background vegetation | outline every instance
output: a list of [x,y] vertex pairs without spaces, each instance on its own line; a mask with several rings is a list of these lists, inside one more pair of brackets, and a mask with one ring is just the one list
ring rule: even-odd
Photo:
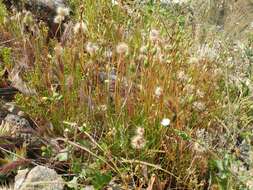
[[4,6],[0,3],[0,48],[1,72],[5,67],[9,70],[18,69],[22,70],[22,77],[37,93],[33,96],[18,95],[15,102],[35,120],[40,128],[40,135],[54,142],[60,142],[60,150],[56,151],[51,144],[41,147],[43,158],[48,160],[48,165],[57,162],[65,163],[68,167],[62,172],[68,187],[74,189],[81,189],[86,185],[91,184],[97,189],[103,189],[111,180],[126,189],[136,188],[171,189],[252,189],[252,153],[251,149],[253,104],[252,99],[252,61],[253,57],[252,46],[253,39],[248,34],[245,41],[236,44],[231,40],[225,40],[224,36],[208,28],[202,29],[210,32],[198,34],[190,14],[186,13],[187,7],[179,5],[167,6],[156,3],[122,3],[116,4],[105,0],[93,1],[69,0],[72,21],[71,32],[62,35],[67,39],[60,42],[55,39],[47,39],[47,26],[43,23],[37,23],[31,14],[24,12],[8,12]]

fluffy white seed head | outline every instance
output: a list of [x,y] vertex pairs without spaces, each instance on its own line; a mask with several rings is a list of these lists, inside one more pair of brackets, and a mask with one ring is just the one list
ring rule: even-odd
[[158,30],[154,29],[153,28],[150,32],[149,37],[151,41],[155,42],[159,40],[160,38],[160,32]]
[[54,23],[59,24],[63,22],[65,18],[64,16],[58,15],[54,18]]
[[184,74],[186,73],[182,70],[178,72],[177,75],[178,80],[180,80],[181,82],[185,82],[189,79],[187,75],[188,74]]
[[54,23],[55,23],[59,24],[63,22],[66,16],[68,16],[70,11],[69,8],[65,7],[57,7],[56,12],[57,15],[56,15],[54,19]]
[[69,16],[70,11],[69,8],[65,7],[57,7],[56,12],[58,16],[60,16],[64,17]]
[[87,26],[83,21],[81,22],[76,23],[73,29],[75,35],[79,34],[80,33],[86,33],[88,30]]
[[193,104],[193,108],[197,111],[204,111],[206,108],[205,104],[202,102],[194,102]]
[[138,149],[139,150],[144,148],[146,143],[146,141],[143,136],[137,135],[133,137],[131,141],[131,144],[134,149]]
[[158,99],[163,93],[163,89],[160,87],[156,87],[155,91],[155,95]]
[[63,47],[59,44],[57,44],[54,49],[56,55],[58,56],[62,55],[64,51]]
[[86,51],[91,55],[93,55],[97,52],[99,48],[95,43],[89,42],[88,42],[86,46]]
[[148,47],[146,46],[141,46],[140,49],[140,53],[142,54],[146,54],[148,50]]
[[128,45],[124,42],[120,42],[116,47],[116,52],[119,54],[127,54],[129,49]]
[[206,151],[205,147],[197,142],[196,141],[193,145],[194,152],[195,151],[198,153],[204,153]]
[[136,131],[136,134],[140,136],[143,136],[145,132],[144,128],[140,127],[138,127]]
[[166,118],[165,118],[161,121],[161,125],[165,127],[169,126],[170,124],[170,119]]

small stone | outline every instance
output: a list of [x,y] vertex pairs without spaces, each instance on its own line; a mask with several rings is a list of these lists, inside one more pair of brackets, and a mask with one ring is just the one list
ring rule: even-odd
[[5,118],[4,120],[10,124],[14,126],[17,126],[25,128],[31,128],[30,124],[26,119],[21,117],[17,115],[12,114],[8,114]]
[[63,190],[64,186],[64,182],[62,178],[57,174],[55,170],[42,166],[36,166],[29,172],[26,170],[20,170],[15,178],[15,181],[14,190]]
[[23,183],[24,183],[25,177],[29,171],[28,169],[23,169],[25,170],[19,170],[18,173],[15,178],[15,184],[14,189],[20,189]]

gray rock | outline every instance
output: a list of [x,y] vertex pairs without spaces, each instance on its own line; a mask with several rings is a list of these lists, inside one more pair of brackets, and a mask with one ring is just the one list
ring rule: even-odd
[[[217,26],[218,31],[223,31],[226,36],[232,39],[242,41],[247,40],[248,33],[253,30],[250,26],[253,18],[253,5],[252,0],[226,0],[222,1],[218,0],[210,0],[207,4],[207,1],[203,0],[193,0],[192,4],[194,15],[197,24],[203,25],[203,27],[207,27],[206,24],[211,24],[209,25]],[[210,33],[206,34],[207,35]]]
[[25,170],[19,170],[17,176],[15,178],[15,184],[14,189],[19,189],[23,186],[22,185],[24,182],[26,178],[26,176],[29,172],[29,170],[27,169],[23,169]]
[[[56,23],[54,23],[54,19],[57,14],[57,8],[60,7],[67,7],[65,0],[27,0],[23,1],[17,0],[3,0],[2,3],[6,4],[7,10],[11,10],[14,6],[16,10],[22,11],[25,9],[31,12],[37,20],[41,20],[48,24],[49,30],[49,37],[53,37],[52,38],[56,35],[56,37],[61,37],[57,35],[61,35],[59,34],[64,32],[64,24],[60,25]],[[63,22],[65,22],[70,19],[68,18],[70,17],[66,17]],[[59,32],[59,25],[61,33],[57,32],[58,30]]]
[[31,128],[30,124],[29,123],[26,119],[19,116],[20,115],[9,114],[5,117],[4,121],[5,119],[5,122],[7,122],[11,125],[16,127],[17,128]]
[[12,114],[7,114],[7,115],[2,122],[1,127],[3,136],[5,133],[6,136],[10,135],[13,137],[19,137],[29,144],[30,143],[32,139],[32,135],[35,134],[34,130],[27,119],[22,117],[18,115]]
[[55,170],[42,166],[35,166],[30,172],[26,169],[27,170],[20,170],[15,178],[15,181],[14,190],[63,190],[64,186],[64,182],[62,178],[57,174]]
[[0,100],[0,130],[1,136],[12,137],[22,139],[29,144],[34,138],[32,140],[32,137],[37,137],[36,126],[36,125],[32,119],[24,112],[12,102],[5,102]]

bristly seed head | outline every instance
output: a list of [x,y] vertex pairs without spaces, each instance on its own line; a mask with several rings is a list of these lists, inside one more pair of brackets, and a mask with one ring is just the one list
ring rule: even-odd
[[193,145],[193,149],[198,153],[204,153],[206,151],[205,147],[197,142],[196,141]]
[[146,141],[143,136],[137,135],[133,137],[131,141],[131,144],[134,149],[139,149],[137,150],[142,149],[145,147]]
[[65,18],[64,16],[58,15],[54,18],[54,23],[59,24],[63,22]]
[[70,11],[69,8],[65,7],[57,7],[56,13],[58,14],[56,15],[63,16],[64,17],[69,16]]
[[163,89],[161,87],[157,87],[155,90],[155,96],[158,98],[160,98],[163,93]]
[[69,12],[70,12],[69,8],[65,7],[57,7],[56,12],[57,15],[56,15],[54,19],[54,23],[60,24],[61,23],[64,21],[66,16],[69,16]]
[[57,44],[54,49],[55,53],[55,55],[59,56],[63,54],[64,49],[63,48],[60,44]]
[[202,102],[194,102],[193,104],[193,108],[197,111],[204,111],[206,108],[205,104]]
[[189,77],[188,78],[187,74],[184,74],[186,73],[182,70],[177,73],[177,77],[181,82],[185,82],[188,81]]
[[145,129],[141,127],[138,127],[136,131],[136,135],[143,136],[145,132]]
[[88,42],[86,46],[86,50],[90,55],[94,55],[99,49],[99,48],[95,43],[89,42]]
[[151,29],[149,36],[149,37],[152,42],[156,42],[159,41],[160,37],[160,32],[159,31],[155,29]]
[[88,29],[86,24],[82,21],[83,22],[80,22],[76,23],[73,29],[75,35],[79,34],[80,33],[87,33]]
[[129,49],[128,45],[124,42],[120,42],[116,47],[116,52],[119,54],[127,54]]

